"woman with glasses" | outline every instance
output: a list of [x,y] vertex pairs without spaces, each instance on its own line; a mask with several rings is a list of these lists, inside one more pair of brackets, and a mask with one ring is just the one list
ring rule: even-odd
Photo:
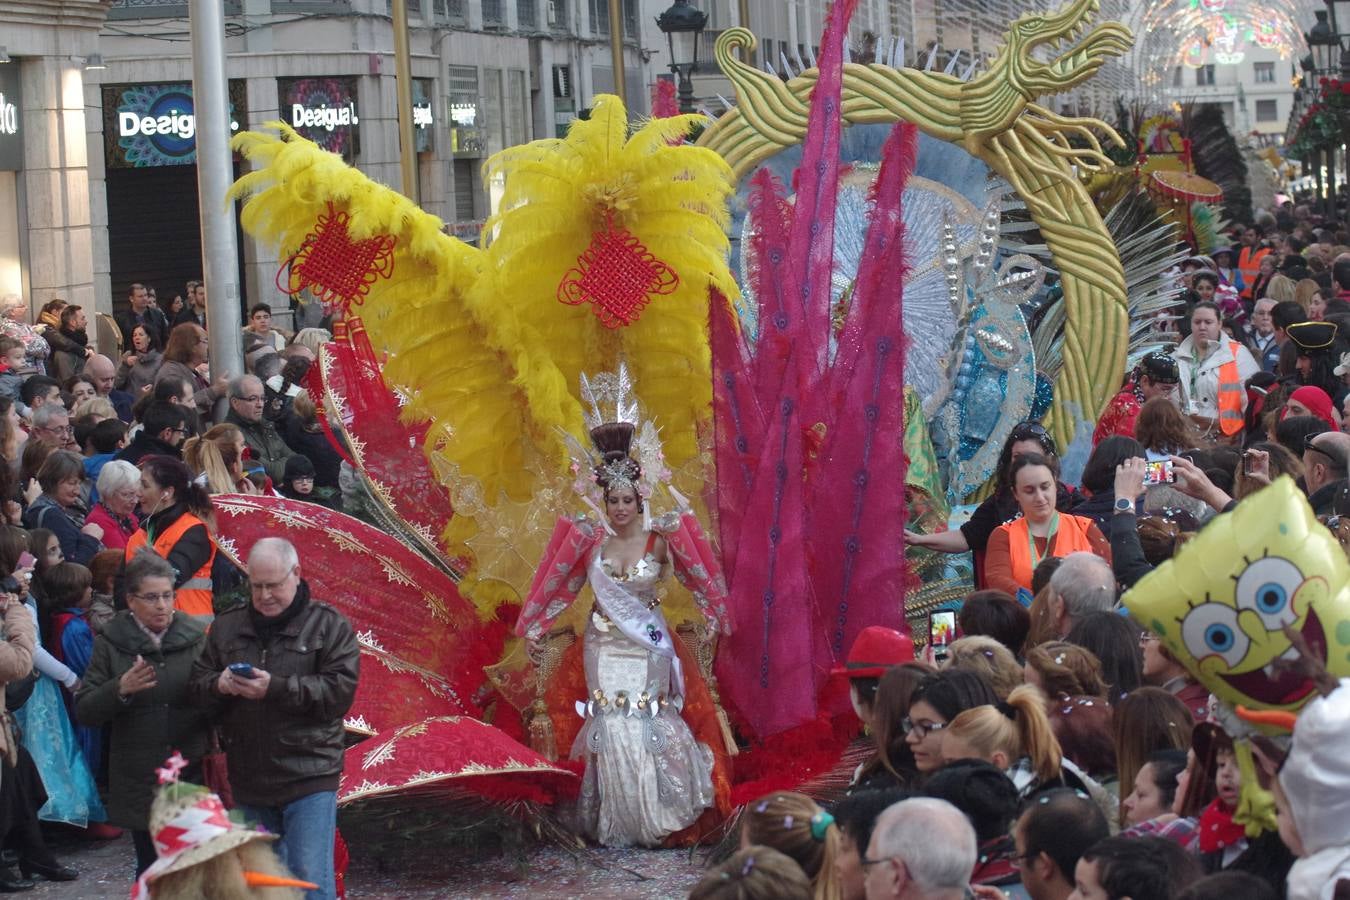
[[24,511],[23,520],[26,529],[49,529],[56,537],[66,560],[86,566],[102,548],[103,528],[96,523],[85,523],[86,511],[81,502],[85,473],[83,459],[75,453],[64,450],[55,450],[45,459],[36,477],[43,493]]
[[93,655],[76,699],[76,715],[82,725],[110,727],[108,812],[112,822],[132,829],[138,876],[158,857],[148,831],[149,812],[157,784],[156,772],[172,749],[177,749],[189,763],[182,780],[196,783],[201,776],[194,773],[207,749],[207,724],[203,710],[188,698],[188,682],[192,666],[205,643],[205,622],[175,612],[174,568],[148,548],[128,561],[125,571],[127,609],[114,616],[94,642]]
[[911,696],[908,715],[901,725],[906,741],[913,755],[915,766],[919,773],[926,775],[940,768],[944,762],[943,746],[944,732],[950,722],[965,710],[985,705],[996,705],[999,701],[993,689],[981,675],[968,670],[949,669],[925,677],[915,688]]
[[176,590],[175,607],[189,615],[209,618],[214,615],[212,569],[216,554],[215,543],[205,522],[213,514],[208,492],[193,479],[192,473],[181,460],[165,456],[149,456],[141,461],[141,506],[144,516],[142,524],[126,544],[126,558],[129,563],[144,546],[152,546],[174,569],[173,586]]
[[[989,538],[1000,525],[1017,515],[1019,511],[1011,481],[1011,466],[1018,459],[1033,452],[1049,459],[1057,459],[1054,439],[1043,426],[1034,422],[1023,422],[1014,427],[1003,447],[996,470],[997,478],[995,491],[979,505],[966,523],[956,530],[923,534],[905,530],[905,541],[907,545],[948,553],[975,552],[976,587],[987,587],[983,571],[984,556]],[[1068,510],[1076,501],[1076,494],[1064,484],[1058,484],[1055,509]]]

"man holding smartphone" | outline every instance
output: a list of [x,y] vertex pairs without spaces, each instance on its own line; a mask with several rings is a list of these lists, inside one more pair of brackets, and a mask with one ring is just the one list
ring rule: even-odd
[[344,745],[343,718],[353,703],[358,679],[359,648],[351,623],[335,608],[310,597],[294,546],[280,538],[264,538],[252,546],[247,565],[252,596],[250,605],[227,612],[215,618],[204,652],[193,668],[192,691],[221,725],[233,795],[246,815],[281,837],[276,846],[283,861],[298,878],[320,885],[306,894],[307,900],[331,900],[335,895],[333,852],[336,822],[336,793],[342,768]]

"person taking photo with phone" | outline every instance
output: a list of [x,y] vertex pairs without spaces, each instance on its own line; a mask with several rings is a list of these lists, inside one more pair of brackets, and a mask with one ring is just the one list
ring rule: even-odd
[[335,896],[334,855],[337,792],[345,747],[343,718],[355,699],[358,675],[359,647],[351,624],[337,609],[310,596],[295,547],[283,538],[264,538],[253,545],[247,563],[252,602],[217,616],[192,674],[192,693],[222,729],[232,793],[244,815],[280,837],[276,845],[279,856],[296,877],[321,886],[306,893],[307,900],[332,900]]

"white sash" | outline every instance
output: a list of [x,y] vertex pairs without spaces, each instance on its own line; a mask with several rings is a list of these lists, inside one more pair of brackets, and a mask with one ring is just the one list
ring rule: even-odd
[[670,630],[659,608],[650,608],[603,569],[601,548],[597,548],[590,565],[589,578],[598,608],[624,635],[636,644],[671,661],[672,675],[672,698],[684,696],[684,684],[681,661],[674,648]]

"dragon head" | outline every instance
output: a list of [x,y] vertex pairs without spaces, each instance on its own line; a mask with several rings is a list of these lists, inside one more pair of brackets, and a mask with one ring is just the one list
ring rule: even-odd
[[[1004,130],[1021,110],[1022,106],[1038,97],[1062,92],[1090,78],[1109,58],[1126,52],[1132,44],[1133,36],[1129,29],[1117,22],[1104,23],[1084,34],[1089,19],[1099,8],[1099,0],[1073,0],[1054,13],[1028,13],[1015,20],[1007,31],[1004,43],[984,74],[966,85],[962,100],[963,125],[968,133],[992,134]],[[1034,50],[1047,45],[1057,53],[1066,41],[1070,45],[1059,55],[1047,61],[1035,57]]]
[[[1090,16],[1099,9],[1099,0],[1073,0],[1057,12],[1048,14],[1027,13],[1015,21],[1009,30],[1002,54],[1009,59],[1011,80],[1030,98],[1062,92],[1088,79],[1111,57],[1126,53],[1133,43],[1133,36],[1129,29],[1117,22],[1105,22],[1083,35]],[[1045,45],[1057,53],[1065,42],[1069,47],[1049,61],[1037,60],[1032,54],[1035,48]]]

